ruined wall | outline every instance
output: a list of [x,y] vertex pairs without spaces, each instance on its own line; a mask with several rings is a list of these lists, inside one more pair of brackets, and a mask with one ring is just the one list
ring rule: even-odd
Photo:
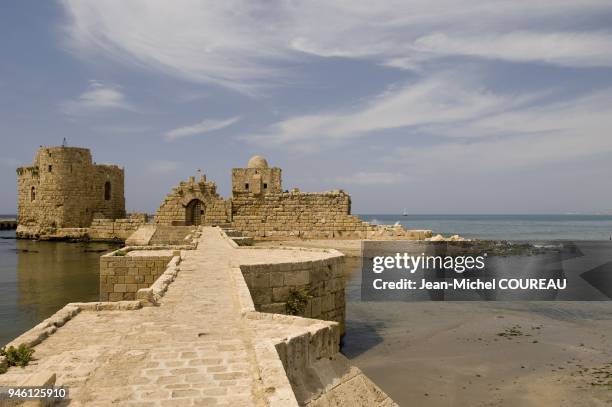
[[89,149],[70,147],[41,147],[37,153],[33,166],[17,168],[18,184],[18,223],[29,230],[49,228],[84,228],[90,225],[95,215],[112,219],[125,217],[124,180],[124,170],[114,165],[94,165]]
[[240,196],[232,198],[232,226],[247,235],[255,237],[280,237],[321,238],[355,237],[364,236],[367,231],[372,229],[372,225],[362,221],[358,217],[350,215],[350,196],[342,191],[330,191],[332,192],[314,193],[293,192],[270,194],[259,197],[251,195]]
[[[343,275],[344,258],[339,252],[337,257],[317,261],[294,263],[247,265],[241,265],[240,268],[250,292],[257,311],[283,314],[293,314],[300,316],[339,322],[343,334],[345,319],[345,287]],[[288,301],[294,302],[299,298],[303,298],[306,302],[302,310],[295,311],[294,305],[287,305]]]
[[[161,225],[172,226],[187,226],[191,224],[200,225],[213,225],[224,224],[228,222],[229,203],[219,196],[216,190],[216,183],[207,181],[203,175],[197,183],[193,176],[187,181],[183,181],[168,194],[161,205],[158,209],[155,216],[154,223]],[[190,203],[195,200],[201,201],[201,212],[196,223],[189,222],[188,210]]]
[[[136,292],[142,288],[147,288],[154,283],[160,275],[164,272],[174,253],[172,250],[148,250],[140,251],[138,250],[128,251],[124,248],[100,257],[100,301],[110,301],[133,300],[136,298]],[[115,255],[118,253],[126,253],[122,256]]]

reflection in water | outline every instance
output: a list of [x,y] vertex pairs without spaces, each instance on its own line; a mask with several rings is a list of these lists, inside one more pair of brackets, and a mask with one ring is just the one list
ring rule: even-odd
[[84,243],[44,242],[20,240],[14,240],[14,231],[0,234],[0,344],[4,344],[46,318],[69,302],[94,301],[98,299],[99,279],[99,256],[113,249],[114,245],[103,243]]

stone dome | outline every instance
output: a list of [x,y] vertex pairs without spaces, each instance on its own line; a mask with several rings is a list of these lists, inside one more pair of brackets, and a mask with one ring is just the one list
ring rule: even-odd
[[256,156],[251,157],[247,165],[248,168],[268,168],[268,164],[266,159],[263,157],[258,155],[254,155]]

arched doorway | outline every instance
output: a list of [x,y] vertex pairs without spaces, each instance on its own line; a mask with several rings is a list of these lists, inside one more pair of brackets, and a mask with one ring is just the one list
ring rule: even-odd
[[201,220],[204,214],[204,206],[203,202],[198,199],[192,199],[186,207],[185,220],[185,226],[197,226],[201,224]]

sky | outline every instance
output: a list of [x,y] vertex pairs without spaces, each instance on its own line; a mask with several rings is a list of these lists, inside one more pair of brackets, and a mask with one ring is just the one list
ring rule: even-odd
[[69,145],[91,148],[95,162],[120,164],[126,171],[126,210],[154,212],[172,187],[201,169],[225,197],[230,195],[232,167],[243,167],[253,154],[265,155],[271,166],[282,167],[284,188],[311,191],[344,189],[352,195],[353,213],[442,213],[446,214],[535,213],[588,213],[612,210],[612,3],[608,0],[532,0],[526,1],[478,0],[326,1],[65,0],[61,1],[9,0],[0,4],[0,213],[16,213],[16,167],[30,164],[39,145],[60,145],[65,136]]

